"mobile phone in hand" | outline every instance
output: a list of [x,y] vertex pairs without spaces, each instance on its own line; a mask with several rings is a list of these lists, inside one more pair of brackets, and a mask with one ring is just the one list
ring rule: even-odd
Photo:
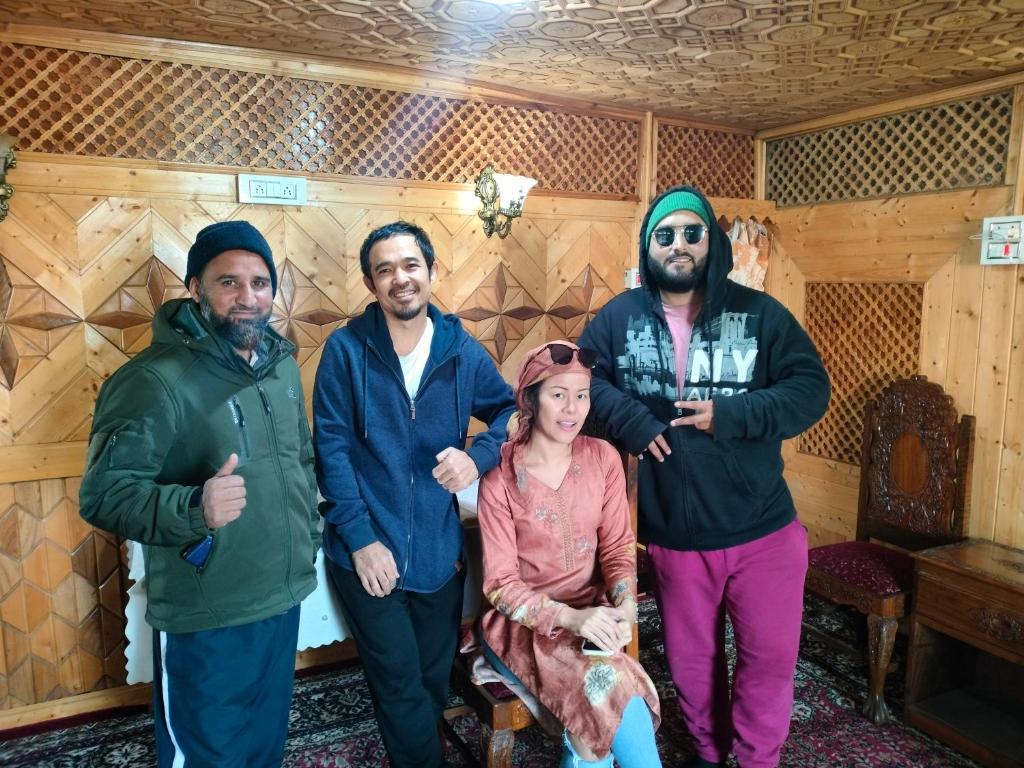
[[588,640],[584,638],[581,648],[582,655],[597,656],[609,656],[613,655],[614,651],[608,651]]

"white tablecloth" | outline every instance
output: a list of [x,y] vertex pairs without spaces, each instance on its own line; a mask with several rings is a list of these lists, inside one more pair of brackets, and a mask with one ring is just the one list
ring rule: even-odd
[[[128,591],[129,600],[126,609],[127,683],[148,682],[153,679],[152,632],[145,620],[147,600],[143,551],[142,545],[136,542],[129,542],[129,578],[134,582]],[[301,604],[297,651],[318,647],[346,639],[348,634],[337,600],[329,584],[324,555],[321,549],[316,560],[317,587]],[[464,595],[463,616],[474,616],[479,609],[481,598],[480,552],[478,535],[467,535],[466,541],[467,576]],[[474,484],[458,494],[461,515],[464,521],[475,517],[478,485]]]

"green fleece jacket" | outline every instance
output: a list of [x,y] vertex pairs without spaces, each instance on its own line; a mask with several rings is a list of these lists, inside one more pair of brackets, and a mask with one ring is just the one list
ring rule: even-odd
[[[147,621],[158,630],[189,632],[254,622],[288,610],[315,589],[314,561],[319,540],[312,444],[293,344],[268,329],[257,367],[249,367],[201,316],[195,302],[186,299],[164,303],[153,322],[153,344],[119,369],[100,389],[79,500],[82,517],[93,525],[145,545],[148,602]],[[215,547],[202,571],[180,558],[182,548],[212,532],[203,521],[200,490],[233,452],[240,458],[236,473],[245,479],[247,503],[238,519],[215,531]]]

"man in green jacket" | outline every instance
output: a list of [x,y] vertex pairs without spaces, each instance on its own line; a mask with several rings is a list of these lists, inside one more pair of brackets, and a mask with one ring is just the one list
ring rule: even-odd
[[154,628],[154,713],[159,766],[278,766],[282,762],[292,690],[300,601],[316,587],[314,563],[319,536],[312,445],[294,346],[268,326],[277,277],[269,244],[248,221],[228,221],[203,228],[189,252],[185,282],[192,298],[165,302],[154,319],[152,345],[119,369],[102,387],[96,407],[81,494],[81,515],[91,524],[144,544],[148,598],[147,622]]

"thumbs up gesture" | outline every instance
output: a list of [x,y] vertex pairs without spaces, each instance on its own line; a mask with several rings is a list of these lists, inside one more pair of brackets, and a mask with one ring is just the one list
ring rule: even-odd
[[204,518],[207,526],[214,529],[223,527],[238,518],[246,504],[246,493],[244,477],[233,474],[238,464],[238,456],[233,452],[213,477],[206,481],[203,487],[202,502]]

